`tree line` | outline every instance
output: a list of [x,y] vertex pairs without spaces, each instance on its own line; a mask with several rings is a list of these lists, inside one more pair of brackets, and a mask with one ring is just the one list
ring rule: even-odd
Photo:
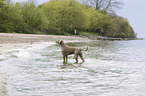
[[0,0],[0,32],[11,32],[22,33],[31,34],[35,33],[40,34],[49,34],[64,35],[73,34],[75,29],[78,31],[86,31],[92,33],[97,33],[103,36],[114,37],[129,38],[133,38],[137,37],[133,29],[130,25],[127,19],[124,18],[116,15],[112,13],[107,12],[107,10],[96,10],[92,7],[85,4],[80,3],[79,1],[73,0],[52,0],[48,2],[38,6],[35,5],[34,2],[31,2],[23,4],[19,3],[15,3],[9,0],[5,1],[6,0]]

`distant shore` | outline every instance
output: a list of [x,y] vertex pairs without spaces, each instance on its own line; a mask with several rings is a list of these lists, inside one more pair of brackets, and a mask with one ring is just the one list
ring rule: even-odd
[[13,49],[20,47],[27,46],[27,45],[39,42],[43,42],[54,41],[61,39],[66,40],[83,40],[88,38],[75,37],[73,36],[68,36],[52,35],[45,35],[29,34],[24,34],[8,33],[0,33],[0,52],[2,52]]
[[93,40],[136,40],[138,38],[119,38],[107,37],[108,36],[104,37],[106,36],[102,36],[88,35],[79,35],[79,37],[86,38]]

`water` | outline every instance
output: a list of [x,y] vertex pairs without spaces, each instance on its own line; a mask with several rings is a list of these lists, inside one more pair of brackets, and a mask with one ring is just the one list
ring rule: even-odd
[[55,44],[55,42],[46,42],[29,46],[19,49],[14,50],[0,55],[0,96],[145,96],[145,40],[119,41],[91,41],[85,40],[87,41],[79,41],[67,42],[67,45],[72,46],[80,47],[85,49],[88,45],[89,49],[87,52],[83,52],[84,57],[86,62],[82,63],[80,58],[78,64],[76,64],[73,55],[69,57],[68,64],[63,64],[62,58],[59,45]]

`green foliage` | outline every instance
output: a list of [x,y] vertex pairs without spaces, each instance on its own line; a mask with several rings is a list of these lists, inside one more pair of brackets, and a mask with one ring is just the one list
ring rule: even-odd
[[94,8],[90,8],[88,9],[89,19],[89,23],[90,21],[89,28],[88,27],[89,31],[97,33],[104,36],[113,36],[111,35],[115,30],[116,26],[113,22],[113,18],[112,20],[111,18],[107,13],[103,13],[99,11],[92,9]]
[[12,29],[6,32],[12,32],[10,31],[15,32],[21,33],[22,30],[25,24],[23,23],[23,19],[21,15],[21,11],[20,8],[21,8],[19,3],[13,4],[15,3],[12,3],[8,4],[8,11],[7,9],[8,13],[8,19],[7,20],[9,21],[6,21],[12,25],[10,26],[8,26]]
[[115,16],[114,18],[113,16],[113,21],[116,25],[116,33],[114,33],[113,37],[114,37],[129,38],[127,37],[131,38],[135,38],[136,36],[136,35],[133,29],[130,25],[128,21],[126,21],[128,20],[121,17]]
[[4,0],[0,0],[0,32],[7,32],[28,33],[34,33],[49,34],[62,35],[66,35],[74,33],[74,30],[81,31],[86,31],[90,33],[91,34],[99,34],[103,36],[116,37],[120,37],[124,38],[128,37],[132,38],[136,37],[136,35],[133,29],[130,25],[127,20],[121,17],[115,15],[111,15],[105,11],[101,10],[98,11],[91,7],[85,6],[87,5],[82,4],[75,0],[52,0],[39,6],[35,6],[34,2],[30,3],[26,3],[22,5],[19,3],[15,3],[9,0],[5,3]]
[[41,7],[44,11],[46,16],[51,23],[48,25],[53,28],[58,28],[62,31],[70,32],[74,30],[75,29],[85,29],[83,28],[87,27],[87,18],[85,14],[85,9],[84,11],[85,6],[74,0],[51,0],[51,1],[45,4]]
[[82,31],[78,33],[81,35],[92,35],[99,36],[101,35],[97,33],[89,32]]
[[8,12],[9,8],[4,2],[4,0],[1,0],[0,3],[0,28],[1,30],[0,31],[9,32],[14,29],[13,27],[13,23],[8,21],[12,20],[11,19],[11,16],[9,14],[9,10]]
[[4,0],[0,0],[0,12],[1,10],[1,9],[5,7],[6,5],[4,2]]
[[48,21],[44,14],[43,13],[40,9],[36,8],[36,6],[32,3],[28,4],[30,3],[26,3],[23,7],[21,13],[23,20],[24,23],[28,25],[26,26],[29,26],[29,30],[30,30],[32,34],[33,32],[36,33],[33,31],[40,29],[41,29],[45,28],[43,29],[47,28]]

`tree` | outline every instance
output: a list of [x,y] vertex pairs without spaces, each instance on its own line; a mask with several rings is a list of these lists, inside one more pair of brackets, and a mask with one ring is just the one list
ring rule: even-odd
[[50,2],[43,4],[45,5],[40,6],[44,11],[46,16],[50,22],[49,25],[50,28],[56,28],[69,33],[75,29],[81,30],[85,28],[86,28],[86,27],[88,23],[87,17],[85,13],[85,6],[82,4],[81,4],[75,0],[53,0],[49,1]]
[[33,2],[31,3],[26,3],[23,7],[21,13],[23,18],[23,22],[27,24],[28,27],[29,25],[30,32],[28,33],[32,32],[32,33],[37,29],[43,29],[47,27],[48,21],[43,12],[43,11],[37,8],[36,7],[34,3]]
[[[114,0],[89,0],[89,2],[92,1],[96,1],[98,5],[95,6],[97,7],[90,7],[80,3],[78,1],[74,0],[52,0],[37,7],[34,1],[36,0],[26,0],[29,2],[22,3],[24,4],[12,2],[11,0],[0,0],[0,32],[7,32],[28,33],[43,33],[39,31],[41,31],[45,32],[47,34],[69,34],[73,32],[73,34],[75,29],[76,29],[80,31],[88,31],[93,33],[97,33],[103,36],[115,37],[130,38],[136,37],[136,35],[133,29],[130,25],[127,19],[125,19],[122,17],[115,15],[115,13],[108,13],[109,9],[119,5],[120,3]],[[108,11],[103,11],[106,10]]]
[[34,3],[32,4],[38,5],[38,4],[37,0],[27,0],[28,3]]
[[112,36],[114,33],[116,29],[116,24],[113,23],[113,19],[107,14],[104,13],[104,14],[98,11],[99,10],[94,10],[93,8],[89,8],[87,13],[90,14],[89,17],[89,28],[88,26],[89,30],[89,31],[100,34],[100,35],[107,36]]
[[[8,25],[8,20],[9,18],[8,13],[7,9],[8,11],[8,6],[6,4],[5,0],[0,0],[0,31],[2,32],[3,30],[3,32],[7,30],[5,29],[10,29],[6,27],[9,27],[9,24],[12,25],[9,23]],[[7,25],[6,26],[6,24],[7,24]]]
[[4,7],[6,4],[5,5],[4,0],[0,0],[0,8]]
[[95,8],[95,10],[105,10],[109,12],[113,12],[115,9],[114,8],[118,9],[122,7],[120,6],[123,6],[123,2],[120,0],[82,0],[85,2],[83,3],[87,3],[85,4],[91,6]]

